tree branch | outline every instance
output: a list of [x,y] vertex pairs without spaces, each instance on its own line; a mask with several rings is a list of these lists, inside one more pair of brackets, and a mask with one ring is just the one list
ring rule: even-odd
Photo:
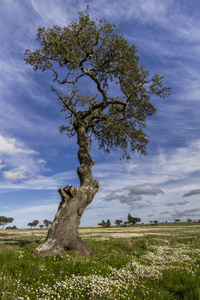
[[[58,91],[53,88],[53,86],[51,87],[52,91],[56,92],[56,95],[57,93],[59,99],[60,99],[64,106],[65,107],[61,110],[61,114],[63,110],[68,110],[70,111],[72,115],[76,116],[77,114],[77,110],[74,109],[71,104],[72,104],[72,101],[75,96],[76,92],[75,90],[71,97],[69,97],[70,91],[67,93],[67,97],[65,96],[61,96],[61,95]],[[67,100],[68,97],[68,103],[66,102]]]

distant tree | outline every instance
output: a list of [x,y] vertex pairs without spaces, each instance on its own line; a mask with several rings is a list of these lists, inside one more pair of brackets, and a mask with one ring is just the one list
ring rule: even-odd
[[103,219],[102,222],[102,227],[106,227],[106,223]]
[[44,220],[43,221],[43,222],[46,228],[48,228],[52,223],[52,222],[46,219]]
[[133,224],[134,223],[133,219],[134,219],[130,214],[129,212],[128,217],[128,223],[129,223]]
[[32,223],[34,228],[39,224],[39,221],[38,220],[34,220]]
[[106,223],[103,219],[101,223],[98,223],[99,226],[106,227]]
[[133,220],[134,220],[134,224],[141,222],[141,219],[137,217],[134,217]]
[[122,225],[123,221],[121,220],[115,220],[115,224],[119,226]]
[[[131,154],[136,151],[145,156],[149,137],[145,132],[146,118],[156,113],[156,109],[150,101],[153,94],[163,98],[169,95],[170,89],[162,86],[162,78],[156,73],[152,78],[143,65],[139,64],[136,45],[130,45],[123,35],[122,31],[116,31],[115,26],[105,21],[91,20],[87,11],[79,13],[79,23],[74,22],[62,28],[55,25],[51,28],[39,27],[37,38],[40,45],[32,53],[28,48],[25,52],[25,61],[35,70],[45,71],[50,69],[53,73],[54,86],[51,90],[56,93],[63,107],[61,111],[65,113],[67,124],[61,126],[61,131],[65,131],[69,137],[77,135],[77,142],[79,146],[78,156],[80,165],[77,171],[80,181],[80,188],[69,185],[64,188],[59,189],[61,200],[54,222],[48,233],[45,243],[39,246],[36,251],[44,256],[57,254],[67,245],[68,249],[81,251],[83,255],[93,255],[92,251],[87,247],[78,235],[78,228],[85,209],[92,201],[99,188],[99,183],[92,176],[92,168],[94,161],[90,154],[90,141],[92,137],[96,139],[101,149],[108,153],[113,149],[121,148],[123,158],[130,159]],[[77,85],[85,79],[97,90],[91,94],[87,94]],[[61,91],[68,91],[63,95]],[[116,88],[112,87],[116,82]]]
[[149,221],[151,225],[152,223],[153,225],[153,221]]
[[180,222],[180,219],[175,219],[175,222],[178,223]]
[[187,222],[191,223],[193,221],[191,220],[193,219],[189,218],[188,217]]
[[111,225],[111,223],[109,219],[106,221],[102,220],[102,222],[100,223],[98,223],[98,225],[104,227],[105,228],[106,227],[110,227]]
[[43,224],[38,226],[41,228],[41,229],[45,226]]
[[111,223],[109,219],[108,219],[106,223],[106,227],[110,227],[111,225]]
[[141,220],[141,219],[136,217],[132,217],[129,212],[128,217],[128,222],[134,225],[135,224],[142,221]]
[[31,227],[32,230],[33,224],[34,223],[30,222],[26,225],[29,226]]
[[125,227],[130,223],[126,221],[125,220],[122,226]]
[[156,220],[154,220],[154,224],[158,224],[159,222]]
[[1,225],[3,230],[5,226],[5,225],[9,223],[12,223],[14,220],[14,218],[2,216],[0,216],[0,227]]

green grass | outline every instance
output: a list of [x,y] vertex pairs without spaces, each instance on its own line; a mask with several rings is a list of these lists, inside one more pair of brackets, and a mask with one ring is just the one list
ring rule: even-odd
[[102,299],[147,299],[151,300],[170,299],[200,300],[200,225],[192,223],[183,225],[177,224],[170,224],[154,226],[149,226],[102,229],[98,228],[80,228],[80,234],[96,255],[88,258],[82,257],[76,251],[67,251],[56,257],[49,257],[43,258],[33,254],[33,250],[45,239],[46,230],[0,230],[0,299],[5,300],[66,299],[89,299],[93,300]]

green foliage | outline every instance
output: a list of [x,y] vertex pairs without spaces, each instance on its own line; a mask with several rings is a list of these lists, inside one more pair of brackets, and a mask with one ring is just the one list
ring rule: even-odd
[[6,224],[11,223],[14,221],[14,218],[10,217],[0,216],[0,227],[1,225],[3,229],[4,228]]
[[129,212],[128,217],[128,223],[130,223],[134,225],[135,224],[142,221],[141,220],[141,219],[137,217],[132,217]]
[[192,220],[193,219],[189,218],[188,217],[187,222],[191,223],[189,222],[192,222]]
[[33,224],[34,228],[35,227],[39,224],[39,221],[38,220],[34,220],[32,224]]
[[[161,285],[165,288],[164,289],[168,291],[170,300],[171,299],[181,299],[185,300],[194,299],[200,299],[200,285],[196,280],[194,277],[189,275],[187,270],[186,269],[179,271],[181,270],[168,270],[163,272],[163,277],[161,281]],[[199,270],[198,269],[196,276],[198,276],[199,272]]]
[[111,225],[111,223],[109,219],[108,218],[107,222],[106,226],[107,225],[106,227],[110,227]]
[[30,222],[26,225],[29,226],[31,227],[32,230],[33,224],[34,223]]
[[121,220],[115,220],[115,224],[118,225],[120,225],[124,222]]
[[[87,131],[97,139],[99,146],[106,152],[119,147],[123,150],[123,157],[129,159],[131,152],[136,151],[142,154],[146,154],[146,145],[150,139],[143,130],[146,126],[146,117],[150,116],[156,113],[156,109],[150,101],[152,95],[154,94],[164,98],[170,94],[170,88],[163,87],[162,82],[163,77],[161,77],[157,74],[149,78],[149,72],[145,70],[144,65],[139,65],[139,57],[136,55],[137,49],[135,45],[130,45],[123,36],[123,32],[116,31],[115,26],[105,21],[92,21],[87,11],[86,13],[79,13],[79,23],[73,22],[66,27],[53,26],[53,28],[49,28],[39,27],[38,32],[37,39],[40,44],[40,48],[32,52],[28,48],[25,52],[25,59],[26,63],[32,66],[34,70],[39,70],[43,72],[50,69],[53,73],[55,86],[51,88],[57,94],[60,101],[63,106],[61,112],[65,112],[65,116],[68,121],[66,125],[61,126],[61,131],[65,130],[69,136],[73,135],[76,129],[80,124],[84,125]],[[77,85],[84,76],[88,79],[88,84],[94,83],[96,87],[96,93],[91,95],[86,95],[78,89]],[[62,95],[59,91],[58,84],[68,85],[68,94]],[[116,84],[116,88],[113,88],[112,82]]]
[[109,219],[105,222],[103,219],[102,222],[97,225],[104,227],[105,228],[106,227],[110,227],[111,225],[111,223]]
[[15,225],[13,226],[7,226],[6,229],[18,229]]
[[137,217],[136,217],[134,218],[133,219],[133,220],[135,224],[141,222],[141,219]]
[[32,227],[36,227],[39,223],[39,221],[37,220],[32,221],[34,222],[30,222],[26,225],[29,226],[31,227],[32,230]]
[[43,222],[46,228],[48,228],[52,223],[53,222],[46,219],[44,220],[43,221]]

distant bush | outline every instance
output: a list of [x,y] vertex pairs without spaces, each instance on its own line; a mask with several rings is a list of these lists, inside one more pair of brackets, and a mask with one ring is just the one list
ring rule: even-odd
[[98,223],[98,225],[104,227],[105,228],[106,227],[110,227],[111,225],[111,223],[109,219],[108,219],[106,223],[103,219],[101,223]]
[[7,229],[18,229],[15,225],[13,226],[9,226],[5,228]]

